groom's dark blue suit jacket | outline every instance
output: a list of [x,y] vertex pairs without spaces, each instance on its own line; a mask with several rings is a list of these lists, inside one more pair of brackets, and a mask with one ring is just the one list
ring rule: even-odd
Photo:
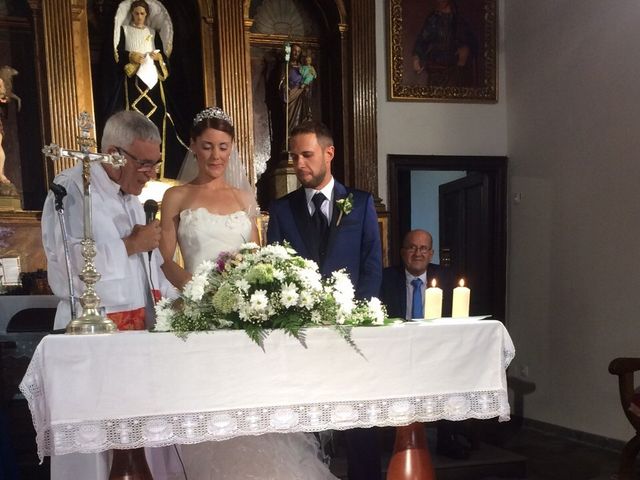
[[[376,212],[371,194],[359,190],[348,188],[336,181],[334,185],[332,218],[329,230],[326,253],[321,269],[322,276],[328,276],[334,271],[345,268],[354,284],[356,298],[363,299],[378,295],[382,277],[381,245]],[[270,205],[267,239],[270,243],[287,241],[303,257],[314,260],[320,264],[316,247],[317,237],[309,213],[304,189],[300,188],[274,202]],[[353,210],[347,215],[343,215],[339,225],[337,221],[340,214],[336,201],[345,198],[349,193],[353,193]]]

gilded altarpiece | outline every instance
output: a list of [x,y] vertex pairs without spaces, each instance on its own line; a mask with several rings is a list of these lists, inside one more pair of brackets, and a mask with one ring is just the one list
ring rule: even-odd
[[[252,182],[256,183],[263,168],[267,173],[283,160],[284,145],[278,87],[284,42],[300,43],[317,71],[312,102],[312,113],[333,129],[337,148],[334,175],[346,184],[372,192],[378,198],[375,65],[375,6],[373,0],[317,0],[313,2],[260,0],[186,0],[179,2],[157,0],[165,5],[175,24],[175,44],[169,62],[172,68],[172,79],[167,91],[170,96],[179,133],[188,141],[187,132],[194,114],[206,105],[220,105],[235,119],[237,149]],[[30,100],[18,117],[18,139],[13,148],[20,150],[21,163],[28,162],[32,203],[26,208],[40,210],[48,184],[58,171],[71,165],[53,165],[39,153],[42,146],[51,142],[75,147],[77,113],[84,110],[95,116],[99,133],[106,116],[104,105],[108,89],[106,72],[113,63],[113,15],[119,0],[21,0],[24,6],[18,19],[3,17],[0,8],[0,42],[23,34],[26,54],[7,59],[24,69],[23,97]],[[266,25],[259,13],[278,6],[280,18],[291,25]],[[167,177],[175,177],[182,160],[181,155],[167,160]],[[262,208],[275,193],[264,186]],[[383,243],[386,244],[386,218],[383,214]]]
[[[263,64],[270,64],[268,68],[281,68],[281,50],[285,42],[300,42],[317,70],[314,112],[333,129],[337,144],[336,176],[347,183],[377,193],[377,169],[369,167],[377,160],[375,124],[375,8],[372,0],[354,0],[347,5],[341,0],[319,0],[315,2],[260,0],[196,0],[177,2],[159,0],[169,12],[174,22],[175,44],[169,61],[172,65],[171,84],[167,86],[167,96],[173,99],[175,122],[181,124],[183,138],[194,113],[205,105],[218,104],[232,115],[236,123],[238,149],[252,180],[257,180],[253,154],[263,160],[265,141],[254,116],[261,120],[265,110],[255,107],[275,92],[263,92],[254,100],[258,77],[266,78]],[[43,144],[52,141],[67,145],[75,143],[75,115],[85,109],[96,116],[99,131],[105,116],[104,99],[109,93],[107,72],[113,60],[113,15],[120,1],[113,0],[28,0],[31,16],[29,20],[35,45],[36,90],[43,101],[39,107]],[[260,17],[260,12],[276,11],[282,23],[267,25]],[[59,168],[48,165],[46,170],[49,180]],[[169,168],[169,177],[181,162],[179,158],[169,160],[177,166]],[[279,133],[270,132],[269,144],[279,145],[275,138]],[[281,154],[281,146],[268,154],[272,159]],[[270,128],[277,127],[278,119],[269,118]]]

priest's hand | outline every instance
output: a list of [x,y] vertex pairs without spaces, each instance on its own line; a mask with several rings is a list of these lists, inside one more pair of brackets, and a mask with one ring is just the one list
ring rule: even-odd
[[135,225],[130,235],[124,238],[123,239],[127,253],[130,256],[138,253],[151,251],[159,246],[161,232],[159,220],[154,220],[147,225]]

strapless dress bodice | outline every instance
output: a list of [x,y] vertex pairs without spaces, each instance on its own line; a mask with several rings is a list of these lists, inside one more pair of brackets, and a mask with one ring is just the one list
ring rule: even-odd
[[235,252],[242,244],[251,241],[252,223],[246,211],[237,211],[230,214],[222,215],[209,212],[205,207],[194,209],[187,209],[180,212],[180,219],[178,231],[178,241],[187,271],[193,273],[198,265],[206,260],[214,260],[223,252]]

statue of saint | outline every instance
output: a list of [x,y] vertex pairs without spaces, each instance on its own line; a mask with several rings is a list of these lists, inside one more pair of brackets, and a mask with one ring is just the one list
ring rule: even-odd
[[[21,110],[21,99],[13,91],[13,85],[12,78],[19,73],[10,66],[4,66],[0,68],[0,104],[8,104],[11,100],[15,100],[18,105],[18,110]],[[4,112],[0,112],[0,184],[10,185],[11,183],[10,179],[5,174],[5,166],[6,156],[4,148],[2,144],[4,137],[4,128],[2,118]]]
[[[288,76],[287,89],[284,96],[287,107],[288,119],[287,126],[289,131],[299,124],[312,119],[311,102],[311,85],[317,77],[317,73],[312,64],[312,56],[308,53],[304,54],[302,48],[299,44],[292,44],[288,66]],[[283,79],[281,85],[285,85],[285,79]]]
[[[164,82],[170,74],[168,62],[173,46],[173,25],[167,9],[158,0],[123,0],[118,7],[114,22],[114,36],[113,40],[114,54],[122,80],[115,93],[111,110],[116,111],[123,108],[140,112],[156,124],[162,136],[162,160],[166,160],[167,142],[180,143],[184,145],[178,137],[168,110]],[[185,154],[183,149],[180,159]]]

